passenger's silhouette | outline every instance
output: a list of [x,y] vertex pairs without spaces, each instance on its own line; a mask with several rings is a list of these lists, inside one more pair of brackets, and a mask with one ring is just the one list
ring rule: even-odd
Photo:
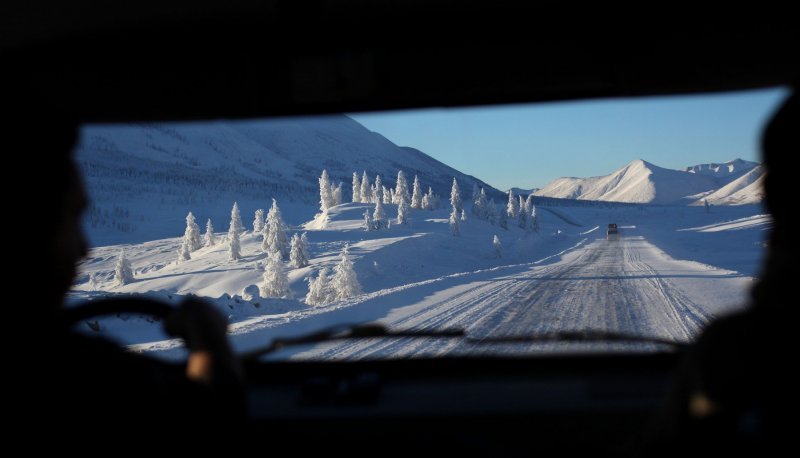
[[796,195],[791,191],[794,155],[800,153],[800,115],[797,95],[792,95],[772,117],[762,136],[762,151],[766,173],[765,182],[766,206],[773,218],[773,228],[768,240],[768,253],[758,282],[752,292],[752,304],[747,310],[711,323],[688,353],[685,363],[677,376],[676,385],[668,406],[654,424],[649,438],[650,452],[671,455],[689,450],[713,453],[782,452],[793,440],[798,394],[794,364],[798,323],[796,272],[794,266],[797,242],[792,240],[790,216],[796,205]]

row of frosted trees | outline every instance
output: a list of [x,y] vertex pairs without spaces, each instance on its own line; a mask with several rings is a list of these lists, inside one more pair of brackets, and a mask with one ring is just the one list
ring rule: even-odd
[[[537,214],[532,194],[525,199],[521,196],[515,196],[512,189],[508,193],[508,204],[504,210],[498,210],[493,199],[488,199],[484,189],[475,185],[473,190],[471,211],[475,218],[488,222],[493,225],[497,225],[503,229],[508,230],[510,222],[515,222],[517,226],[526,231],[538,232],[539,228]],[[455,236],[460,235],[460,223],[467,220],[466,212],[463,206],[459,187],[456,179],[454,177],[450,197],[451,208],[449,223],[451,234]]]
[[[262,236],[261,250],[267,255],[264,264],[263,280],[259,287],[261,296],[267,298],[291,298],[288,274],[282,262],[288,259],[289,267],[300,268],[309,265],[308,241],[306,232],[301,235],[296,233],[289,239],[286,232],[288,228],[284,221],[276,200],[273,198],[271,207],[265,218],[263,209],[257,209],[253,223],[253,234]],[[331,277],[327,268],[322,270],[317,278],[309,280],[309,293],[306,297],[306,302],[310,305],[320,305],[336,300],[344,299],[360,293],[361,288],[349,256],[349,246],[344,246],[339,262],[335,267]],[[195,218],[191,212],[186,217],[186,228],[178,253],[178,263],[190,260],[193,252],[203,247],[209,247],[217,244],[211,220],[207,222],[205,235],[201,237]],[[241,238],[244,228],[238,206],[235,202],[231,211],[231,219],[226,240],[229,260],[236,261],[241,259]],[[132,267],[122,250],[115,265],[115,285],[126,285],[134,280]]]

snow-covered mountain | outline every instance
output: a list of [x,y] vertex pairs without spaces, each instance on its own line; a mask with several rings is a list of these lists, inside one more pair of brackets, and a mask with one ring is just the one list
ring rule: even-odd
[[398,146],[379,134],[370,131],[349,117],[341,116],[185,124],[145,124],[118,126],[88,126],[83,128],[75,156],[84,174],[92,201],[86,224],[92,245],[150,240],[182,234],[186,214],[192,210],[202,226],[209,217],[217,230],[226,230],[232,203],[237,200],[247,224],[257,208],[269,208],[271,198],[278,198],[288,223],[296,224],[307,219],[319,200],[318,178],[323,168],[327,169],[334,182],[343,182],[345,200],[349,201],[352,173],[366,171],[372,182],[379,173],[385,186],[394,186],[398,170],[403,170],[410,181],[417,174],[425,191],[429,185],[444,199],[449,195],[453,177],[457,178],[465,197],[476,185],[485,187],[491,195],[500,196],[500,192],[473,177],[464,174],[413,148]]
[[[738,205],[758,203],[762,201],[764,196],[763,182],[765,176],[763,167],[758,165],[743,175],[705,197],[710,204],[719,205]],[[703,204],[703,199],[699,199],[695,204],[699,205]]]
[[691,204],[720,192],[714,199],[717,204],[732,204],[755,203],[760,200],[760,193],[748,191],[747,197],[727,198],[733,193],[739,190],[741,186],[728,189],[728,185],[737,182],[756,170],[760,170],[758,164],[738,159],[724,164],[707,164],[688,167],[684,170],[674,170],[662,168],[639,159],[608,175],[588,178],[577,178],[569,177],[557,179],[536,192],[534,195],[570,199],[641,203],[668,204]]
[[738,158],[724,163],[717,163],[701,164],[687,167],[683,170],[690,173],[700,174],[716,178],[727,179],[740,177],[751,170],[759,166],[759,164],[755,162],[742,160]]

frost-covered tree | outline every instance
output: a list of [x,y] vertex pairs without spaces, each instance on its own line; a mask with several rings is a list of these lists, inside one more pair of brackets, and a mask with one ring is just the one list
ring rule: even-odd
[[533,200],[533,196],[534,195],[530,194],[525,201],[524,207],[523,207],[526,213],[530,216],[532,209],[534,205]]
[[463,209],[462,200],[461,202],[460,192],[456,178],[454,176],[453,183],[451,189],[451,193],[450,200],[451,206],[455,209],[457,214],[460,214]]
[[492,243],[494,249],[495,255],[498,258],[502,258],[502,245],[500,240],[497,235],[494,235]]
[[264,209],[257,209],[255,213],[253,224],[253,233],[256,234],[263,232],[264,220]]
[[[460,235],[459,221],[459,217],[458,213],[459,213],[455,206],[452,206],[451,213],[449,219],[449,225],[450,231],[453,236],[457,236]],[[463,215],[463,209],[462,212]]]
[[206,225],[206,231],[203,237],[203,246],[208,247],[216,245],[216,239],[214,234],[214,230],[211,219],[209,218]]
[[281,261],[280,254],[276,252],[272,252],[267,257],[264,267],[263,282],[260,289],[262,297],[269,298],[291,298],[291,291],[289,287],[288,276]]
[[189,212],[186,218],[186,227],[184,235],[184,243],[186,243],[189,251],[194,251],[202,247],[202,243],[198,225],[197,224],[195,218],[191,212]]
[[343,202],[343,183],[340,182],[337,186],[333,187],[332,188],[332,193],[333,205],[341,205]]
[[353,172],[352,177],[352,202],[357,203],[361,202],[361,183],[357,172]]
[[301,251],[302,249],[303,256],[305,259],[310,261],[311,258],[309,254],[308,248],[309,244],[307,236],[307,233],[304,232],[301,236],[300,239],[301,244],[300,245]]
[[402,198],[399,201],[398,207],[397,220],[396,219],[397,224],[408,224],[408,215],[410,211],[410,208],[406,199]]
[[349,256],[349,245],[345,245],[341,255],[340,261],[334,269],[334,274],[331,280],[331,288],[337,300],[347,299],[361,293],[361,286],[359,282],[351,260]]
[[363,222],[363,226],[366,231],[370,231],[374,229],[373,222],[370,213],[368,209],[367,208],[364,212],[363,217],[364,217]]
[[473,201],[472,212],[479,220],[488,220],[488,201],[487,197],[483,188],[481,187]]
[[434,210],[440,208],[440,200],[439,196],[434,193],[431,186],[428,191],[423,198],[423,208],[427,210]]
[[464,209],[462,209],[460,217],[460,220],[463,222],[467,221],[467,217],[466,212]]
[[411,199],[411,205],[410,203],[411,208],[420,209],[424,208],[423,203],[423,193],[421,189],[421,186],[419,181],[418,176],[415,175],[413,185],[413,191]]
[[506,209],[506,213],[508,218],[514,219],[518,219],[519,207],[519,203],[516,197],[513,192],[513,190],[508,190],[508,203]]
[[384,196],[383,191],[384,187],[381,180],[380,175],[376,175],[376,177],[372,192],[372,202],[377,203],[379,200],[382,204]]
[[387,227],[387,223],[386,216],[381,200],[376,200],[375,204],[375,208],[372,216],[373,222],[373,227],[377,230],[379,230]]
[[309,279],[309,290],[305,298],[306,304],[314,306],[324,305],[336,299],[332,292],[329,277],[329,270],[328,267],[321,269],[316,279]]
[[411,203],[411,198],[409,194],[409,188],[407,180],[403,171],[398,171],[396,186],[393,195],[392,203],[399,205],[401,199],[404,199],[407,203]]
[[192,259],[191,258],[190,251],[190,243],[185,237],[182,241],[178,251],[178,263]]
[[322,212],[326,212],[329,208],[333,206],[333,196],[331,190],[331,183],[330,178],[326,169],[322,173],[319,179],[320,191],[320,208]]
[[361,187],[360,193],[361,203],[370,203],[371,193],[371,188],[368,176],[366,171],[364,171],[362,176]]
[[[518,204],[519,212],[523,212],[525,207],[525,200],[522,195],[519,195],[518,198]],[[519,218],[519,214],[518,213],[517,218]]]
[[392,202],[392,193],[393,191],[389,188],[383,186],[383,204],[391,204]]
[[286,234],[286,227],[276,200],[273,198],[271,207],[268,213],[265,224],[265,236],[262,245],[262,249],[266,252],[278,252],[284,260],[289,254],[290,248],[288,238]]
[[473,202],[477,200],[480,192],[479,187],[477,183],[474,183],[473,185],[472,196],[472,200]]
[[531,205],[531,213],[530,226],[531,230],[538,233],[539,229],[539,225],[538,221],[537,212],[535,205]]
[[433,210],[430,200],[430,196],[427,194],[425,194],[422,199],[422,207],[420,208],[427,210]]
[[231,220],[227,237],[229,245],[228,251],[229,251],[229,260],[237,260],[241,259],[240,235],[243,228],[238,204],[234,202],[231,213]]
[[296,233],[291,237],[290,258],[290,266],[297,268],[301,268],[307,266],[309,263],[308,259],[305,256],[305,251],[302,246],[302,240],[300,236]]
[[134,278],[133,271],[130,262],[125,255],[124,250],[120,250],[115,266],[114,279],[114,285],[121,286],[134,282]]
[[508,216],[506,211],[500,211],[499,213],[499,217],[498,224],[501,228],[507,230],[508,228]]

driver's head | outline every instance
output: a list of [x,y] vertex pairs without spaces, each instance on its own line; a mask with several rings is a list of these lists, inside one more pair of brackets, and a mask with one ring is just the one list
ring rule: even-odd
[[76,138],[77,124],[69,117],[48,105],[45,100],[20,91],[13,102],[13,119],[6,127],[12,153],[20,162],[19,172],[24,182],[36,190],[19,189],[24,194],[21,226],[23,231],[24,245],[30,249],[41,289],[36,294],[38,304],[33,313],[49,314],[62,304],[64,296],[76,274],[76,264],[86,253],[86,243],[81,224],[81,216],[87,200],[78,171],[71,157]]

